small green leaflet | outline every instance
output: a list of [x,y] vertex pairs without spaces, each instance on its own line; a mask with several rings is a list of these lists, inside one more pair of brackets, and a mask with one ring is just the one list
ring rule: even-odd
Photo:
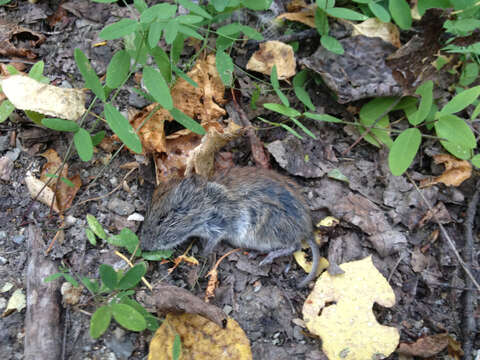
[[327,8],[326,10],[327,14],[331,16],[348,20],[361,21],[368,19],[368,17],[362,14],[347,8],[335,7],[331,8]]
[[15,109],[15,106],[7,99],[5,99],[0,105],[0,123],[4,122],[10,115]]
[[90,161],[93,156],[93,146],[90,134],[84,128],[80,128],[75,132],[73,140],[78,154],[82,161]]
[[106,240],[107,236],[102,226],[94,216],[90,214],[87,214],[86,218],[90,229],[94,232],[96,236],[103,240]]
[[280,99],[284,106],[289,107],[289,103],[288,99],[283,93],[280,89],[276,67],[276,65],[272,67],[270,80],[273,88],[277,95]]
[[231,86],[233,79],[234,64],[230,56],[223,51],[217,51],[216,56],[216,67],[222,81],[225,86]]
[[381,5],[373,1],[368,1],[368,6],[369,8],[376,17],[380,20],[385,23],[391,22],[391,18],[389,12]]
[[389,7],[390,13],[393,18],[395,22],[402,30],[406,30],[412,27],[412,23],[411,10],[406,0],[389,0]]
[[471,129],[464,120],[454,115],[446,115],[439,118],[437,122],[434,125],[436,131],[437,137],[443,138],[452,143],[460,145],[469,149],[473,149],[477,146],[475,137]]
[[110,306],[100,306],[95,312],[92,316],[90,322],[90,333],[91,337],[95,339],[101,336],[107,329],[111,321],[112,315]]
[[344,49],[340,42],[335,38],[328,35],[322,35],[320,41],[321,39],[321,45],[326,49],[331,52],[339,55],[343,55],[344,53]]
[[312,102],[308,93],[305,88],[305,84],[309,73],[308,70],[304,69],[295,75],[292,82],[294,87],[294,91],[297,97],[309,110],[314,111],[315,107]]
[[123,84],[126,79],[129,72],[130,64],[130,57],[127,51],[121,50],[114,54],[107,68],[106,79],[106,85],[111,89],[115,89]]
[[462,110],[471,104],[477,99],[480,94],[480,85],[472,88],[465,90],[452,98],[442,109],[438,114],[437,118],[449,114],[453,114],[458,112]]
[[138,136],[135,132],[131,125],[125,117],[112,105],[110,103],[106,103],[104,107],[106,120],[110,127],[113,131],[128,148],[137,153],[142,153],[142,145],[140,140]]
[[212,19],[212,17],[209,13],[204,10],[204,8],[188,0],[178,0],[178,3],[184,7],[185,8],[196,14],[208,19]]
[[181,339],[179,335],[177,334],[175,334],[173,346],[172,351],[172,356],[173,360],[177,360],[180,359],[181,352],[182,350],[181,343]]
[[411,125],[415,126],[421,123],[426,119],[430,112],[433,102],[433,82],[430,80],[421,85],[417,88],[415,93],[420,95],[421,99],[420,104],[418,110],[411,116],[408,119]]
[[174,118],[174,119],[186,128],[200,135],[204,135],[206,132],[204,128],[197,122],[185,114],[181,111],[175,108],[174,107],[171,111],[170,109],[170,113]]
[[163,107],[168,110],[173,109],[173,102],[168,85],[162,75],[156,70],[150,66],[146,66],[143,71],[143,79],[145,86],[149,92],[152,97]]
[[76,122],[70,120],[66,120],[57,118],[43,118],[41,121],[42,125],[43,125],[48,128],[58,131],[75,132],[79,130],[80,128]]
[[121,38],[134,32],[138,29],[139,25],[137,21],[131,19],[125,18],[117,22],[107,26],[100,32],[99,37],[104,40],[112,40],[116,39]]
[[262,105],[269,110],[274,111],[288,117],[297,117],[301,115],[301,113],[294,109],[289,107],[282,104],[270,103],[266,103]]
[[85,86],[91,90],[97,97],[103,101],[107,100],[106,99],[105,92],[103,87],[99,79],[87,58],[80,49],[74,49],[74,56],[77,66],[85,81]]
[[391,171],[393,175],[397,176],[401,175],[406,171],[413,161],[418,151],[421,141],[421,132],[416,128],[409,128],[401,133],[395,140],[389,151],[388,162]]
[[303,115],[311,119],[319,121],[332,122],[336,123],[340,123],[343,121],[342,120],[327,114],[318,114],[307,112],[306,111]]
[[144,275],[145,275],[146,271],[146,264],[144,263],[140,263],[129,269],[119,281],[117,287],[118,289],[122,290],[126,290],[135,287]]
[[111,290],[115,290],[117,286],[118,280],[117,273],[113,268],[112,266],[105,264],[101,264],[99,268],[100,280],[101,278],[102,283],[106,286]]
[[120,325],[129,330],[138,332],[142,331],[146,328],[147,324],[144,316],[132,307],[128,305],[124,304],[111,304],[112,314],[114,318]]

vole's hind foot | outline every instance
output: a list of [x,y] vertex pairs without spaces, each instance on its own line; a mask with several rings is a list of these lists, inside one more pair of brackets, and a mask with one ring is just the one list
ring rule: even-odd
[[259,265],[261,266],[272,263],[274,259],[278,258],[279,257],[291,255],[293,253],[298,250],[298,246],[293,246],[295,247],[284,248],[272,251],[261,261]]

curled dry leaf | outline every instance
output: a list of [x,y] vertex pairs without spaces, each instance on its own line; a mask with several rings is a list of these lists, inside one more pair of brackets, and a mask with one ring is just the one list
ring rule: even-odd
[[252,55],[247,64],[247,69],[265,74],[265,75],[270,76],[273,66],[276,65],[276,68],[278,79],[282,80],[287,79],[295,75],[296,61],[293,48],[289,45],[279,41],[267,41],[259,45],[260,48]]
[[362,22],[357,24],[352,22],[347,21],[353,28],[352,36],[363,35],[369,37],[378,37],[391,44],[398,48],[402,47],[401,46],[400,37],[399,31],[397,26],[392,23],[385,23],[374,17],[366,20]]
[[299,22],[311,27],[314,28],[316,27],[314,17],[315,19],[315,7],[309,7],[300,11],[284,13],[278,16],[277,19],[286,19],[292,21]]
[[312,292],[308,297],[303,307],[303,314],[306,325],[310,332],[319,335],[322,339],[322,349],[329,359],[379,359],[387,357],[395,350],[399,341],[399,333],[396,328],[379,325],[373,313],[372,308],[375,302],[386,307],[392,307],[395,303],[395,294],[386,280],[373,264],[371,256],[362,260],[345,263],[339,266],[345,272],[340,275],[332,276],[325,271],[318,279]]
[[[29,191],[31,197],[36,199],[47,206],[51,205],[54,198],[54,192],[49,187],[45,187],[45,183],[31,175],[29,175],[25,178],[25,182]],[[53,203],[53,210],[58,213],[59,210],[56,199]]]
[[4,19],[0,19],[0,56],[9,58],[14,57],[25,57],[29,59],[35,59],[37,56],[32,50],[24,48],[17,48],[12,42],[13,38],[18,35],[22,34],[28,38],[33,39],[32,44],[33,46],[37,46],[41,44],[45,41],[46,37],[42,34],[18,25],[12,22],[7,21],[4,17]]
[[85,94],[80,89],[67,89],[41,83],[29,77],[20,75],[14,75],[2,80],[1,84],[3,91],[7,97],[17,109],[34,111],[43,114],[75,121],[85,112]]
[[446,333],[442,333],[444,334],[439,334],[423,337],[419,339],[414,343],[409,344],[407,343],[401,343],[398,348],[397,352],[404,355],[425,358],[430,358],[436,355],[442,351],[448,346],[450,336]]
[[156,332],[150,344],[148,360],[169,360],[173,359],[172,354],[174,338],[177,333],[181,337],[182,351],[181,359],[186,360],[207,359],[224,360],[248,360],[252,359],[252,355],[249,341],[244,332],[234,319],[228,318],[227,324],[225,330],[214,323],[198,315],[190,314],[183,314],[177,315],[169,313],[166,317],[163,323]]
[[420,186],[425,187],[431,186],[438,183],[443,183],[448,186],[453,186],[457,187],[464,181],[471,177],[472,172],[472,168],[471,164],[467,161],[458,159],[451,155],[447,154],[439,154],[433,156],[434,160],[436,164],[444,164],[445,170],[442,175],[434,178],[429,178],[421,181]]
[[8,302],[5,310],[1,317],[5,317],[11,314],[16,311],[19,312],[26,307],[26,299],[25,295],[21,289],[16,289],[13,293]]

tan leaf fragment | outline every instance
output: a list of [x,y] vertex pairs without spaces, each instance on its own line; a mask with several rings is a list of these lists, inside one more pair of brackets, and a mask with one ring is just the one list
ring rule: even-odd
[[401,343],[398,348],[397,352],[401,354],[425,358],[429,358],[434,356],[441,352],[448,346],[450,337],[448,333],[444,333],[424,337],[420,338],[414,343],[409,344],[407,343]]
[[314,18],[315,16],[315,8],[311,7],[308,8],[297,12],[292,12],[284,13],[278,16],[276,19],[286,19],[292,21],[299,22],[311,27],[314,28],[316,27]]
[[234,319],[228,318],[227,324],[225,329],[210,321],[198,315],[190,314],[184,314],[176,315],[170,312],[160,327],[155,333],[150,345],[149,351],[148,360],[172,360],[172,354],[174,338],[177,333],[181,337],[182,353],[180,359],[185,360],[211,359],[220,360],[248,360],[252,359],[252,355],[249,341],[244,332]]
[[442,175],[438,176],[439,177],[425,179],[420,182],[420,187],[426,187],[431,186],[438,183],[443,183],[448,186],[453,186],[457,187],[464,181],[471,177],[472,172],[472,168],[471,164],[467,161],[458,159],[452,155],[446,154],[439,154],[433,156],[434,160],[436,164],[444,164],[445,170]]
[[11,314],[16,311],[19,312],[26,307],[26,297],[22,290],[18,289],[14,291],[7,304],[7,306],[3,314],[2,313],[2,317],[5,317]]
[[29,77],[20,75],[12,75],[0,81],[3,91],[7,97],[17,109],[34,111],[43,114],[64,119],[76,121],[85,111],[85,95],[83,91],[78,89],[73,89],[61,88],[39,82]]
[[276,65],[276,69],[279,80],[287,79],[295,75],[296,61],[293,49],[290,45],[277,41],[267,41],[259,45],[260,48],[252,55],[247,64],[247,70],[257,71],[270,77],[273,66]]
[[[45,183],[31,175],[30,175],[25,178],[25,182],[29,191],[30,195],[32,199],[36,198],[42,203],[49,207],[50,207],[55,196],[53,190],[48,187],[44,187]],[[56,199],[53,203],[53,210],[58,213],[59,211],[58,205]]]
[[345,272],[340,275],[332,276],[325,271],[318,279],[312,292],[308,297],[303,307],[303,315],[306,325],[310,332],[320,336],[322,340],[322,349],[330,360],[367,359],[379,359],[387,357],[395,350],[399,341],[399,333],[397,329],[378,324],[372,310],[373,303],[377,303],[385,307],[392,307],[395,303],[395,294],[386,280],[373,264],[370,256],[362,260],[345,263],[339,266]]
[[203,136],[199,145],[191,151],[188,157],[186,165],[186,174],[190,174],[194,168],[195,173],[209,178],[214,172],[214,158],[216,153],[229,142],[241,134],[243,127],[230,120],[226,128],[219,130],[213,126],[209,127],[207,134]]
[[353,29],[352,36],[363,35],[369,37],[379,37],[385,41],[390,43],[399,49],[401,47],[400,34],[397,26],[392,23],[385,23],[374,17],[366,20],[360,23],[355,23],[347,21],[352,25]]

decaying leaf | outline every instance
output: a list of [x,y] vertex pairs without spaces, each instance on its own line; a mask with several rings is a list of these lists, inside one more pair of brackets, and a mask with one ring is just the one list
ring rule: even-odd
[[55,117],[76,121],[85,111],[85,95],[83,91],[78,89],[73,89],[61,88],[39,82],[29,77],[20,75],[14,75],[1,80],[1,84],[3,91],[7,97],[17,109],[28,110]]
[[[48,187],[44,187],[45,183],[35,177],[31,175],[29,175],[25,178],[25,182],[29,191],[31,197],[36,198],[42,203],[48,206],[52,205],[52,201],[54,198],[54,192]],[[53,210],[58,213],[59,211],[56,199],[53,203]]]
[[221,360],[247,360],[252,359],[251,351],[249,341],[244,332],[235,320],[228,318],[226,329],[223,329],[214,323],[198,315],[188,314],[177,315],[169,313],[160,327],[156,332],[150,344],[148,360],[171,360],[172,356],[173,344],[176,333],[181,337],[182,351],[181,360],[187,360],[210,359]]
[[443,183],[448,186],[453,186],[457,187],[464,181],[471,177],[472,172],[472,168],[471,164],[467,161],[458,159],[451,155],[447,154],[439,154],[433,156],[434,160],[436,164],[442,164],[445,166],[445,170],[442,175],[434,178],[430,178],[422,180],[420,184],[421,187],[426,187],[431,186],[438,183]]
[[439,334],[428,336],[423,337],[419,339],[414,343],[410,344],[405,343],[401,343],[397,351],[399,354],[414,356],[424,358],[429,358],[434,356],[444,350],[448,346],[450,337],[448,333],[442,333],[444,334]]
[[293,49],[290,45],[277,41],[267,41],[259,45],[259,50],[256,51],[249,60],[246,67],[249,70],[256,71],[264,74],[270,77],[273,66],[276,65],[276,68],[278,79],[282,80],[287,79],[295,75],[296,61]]
[[314,18],[315,16],[315,7],[310,7],[300,11],[284,13],[278,16],[277,19],[286,19],[292,21],[299,22],[311,27],[314,28],[316,27]]
[[401,47],[400,36],[399,31],[397,26],[392,23],[385,23],[374,17],[366,20],[360,23],[349,22],[353,27],[352,36],[363,35],[370,37],[379,37],[385,41],[390,43],[399,49]]
[[2,313],[2,317],[5,317],[16,311],[19,312],[26,307],[26,299],[25,295],[21,289],[18,289],[14,291],[7,304],[7,306],[3,314]]
[[318,279],[312,292],[308,297],[303,307],[303,316],[308,329],[322,338],[323,350],[329,359],[380,359],[389,356],[397,347],[399,340],[399,333],[396,328],[379,325],[373,313],[372,307],[375,302],[385,307],[392,307],[395,303],[395,294],[386,280],[374,266],[370,256],[362,260],[345,263],[339,266],[345,273],[336,276],[332,276],[325,272]]
[[32,38],[37,40],[32,40],[32,45],[37,46],[41,44],[45,41],[46,37],[42,34],[18,25],[12,22],[7,21],[4,17],[4,19],[0,19],[0,56],[9,58],[12,57],[25,57],[29,59],[35,59],[37,56],[32,50],[24,48],[17,48],[12,42],[13,38],[18,35],[23,34],[23,35],[27,34],[28,38]]
[[211,126],[208,130],[207,134],[203,136],[199,145],[191,151],[188,157],[186,167],[186,174],[190,174],[194,168],[195,173],[207,177],[213,175],[214,171],[214,156],[220,149],[233,139],[239,136],[243,128],[230,120],[227,127],[219,130],[217,127]]

